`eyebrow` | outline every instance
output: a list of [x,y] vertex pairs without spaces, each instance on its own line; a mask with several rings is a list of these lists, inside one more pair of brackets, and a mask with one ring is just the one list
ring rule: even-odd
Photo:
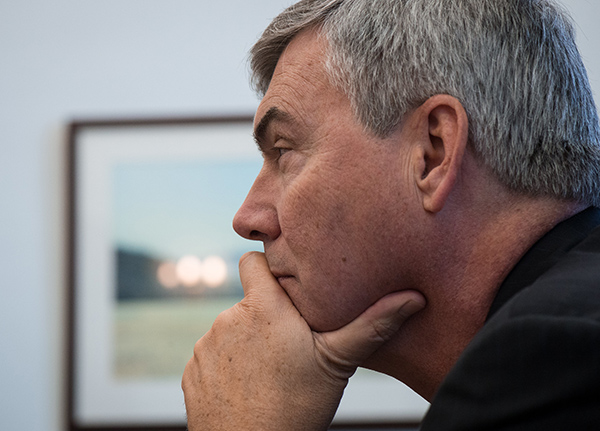
[[293,117],[288,113],[282,110],[277,107],[271,107],[260,120],[255,129],[253,135],[255,141],[261,152],[265,151],[266,136],[269,128],[271,124],[275,121],[284,121],[289,122],[293,120]]

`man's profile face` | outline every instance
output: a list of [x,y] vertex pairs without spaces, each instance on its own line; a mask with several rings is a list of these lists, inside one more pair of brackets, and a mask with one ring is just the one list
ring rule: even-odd
[[350,321],[386,293],[402,289],[406,282],[404,268],[410,267],[411,228],[407,210],[418,194],[408,186],[413,173],[409,167],[407,146],[398,145],[398,132],[393,133],[391,138],[383,140],[366,133],[353,114],[348,98],[329,83],[323,64],[325,43],[311,31],[302,33],[291,42],[279,61],[268,90],[257,111],[255,119],[255,134],[264,156],[264,164],[247,198],[234,219],[234,228],[243,237],[263,241],[269,268],[312,328],[321,331],[335,329]]

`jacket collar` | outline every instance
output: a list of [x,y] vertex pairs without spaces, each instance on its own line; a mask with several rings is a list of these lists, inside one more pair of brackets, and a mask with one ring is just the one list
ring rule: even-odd
[[511,271],[500,287],[487,315],[487,321],[495,313],[511,298],[520,291],[531,285],[540,276],[547,271],[566,255],[570,250],[586,238],[594,228],[600,226],[600,208],[590,207],[560,223],[547,233],[530,248]]

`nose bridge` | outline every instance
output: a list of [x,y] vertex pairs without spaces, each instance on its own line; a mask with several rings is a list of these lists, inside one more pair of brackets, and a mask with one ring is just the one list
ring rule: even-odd
[[263,166],[241,206],[234,217],[233,224],[234,230],[241,236],[247,239],[266,241],[273,240],[279,236],[280,231],[276,207],[277,193],[277,186],[268,173],[268,168]]

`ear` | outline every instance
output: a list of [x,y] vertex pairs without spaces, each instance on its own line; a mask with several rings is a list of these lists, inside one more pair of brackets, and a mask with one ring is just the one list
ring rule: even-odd
[[418,130],[417,160],[415,174],[415,181],[422,194],[422,202],[425,210],[432,213],[437,213],[443,209],[457,181],[468,140],[468,117],[461,103],[454,97],[447,95],[436,95],[429,99],[413,112]]

